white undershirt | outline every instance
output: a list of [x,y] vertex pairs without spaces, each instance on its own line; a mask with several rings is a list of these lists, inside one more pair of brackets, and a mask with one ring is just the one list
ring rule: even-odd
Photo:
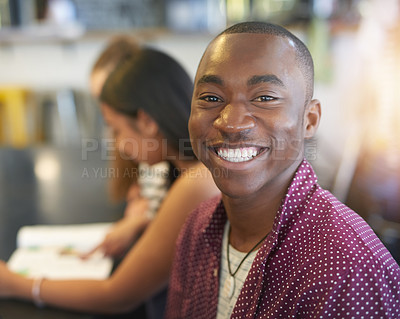
[[140,192],[141,196],[146,198],[149,202],[149,207],[147,213],[147,217],[153,219],[157,212],[162,202],[168,191],[169,186],[169,166],[168,162],[161,162],[150,166],[146,163],[142,162],[139,165],[139,171],[138,184],[140,188]]
[[[253,251],[244,261],[237,272],[234,277],[235,281],[235,290],[231,299],[224,291],[224,286],[226,279],[230,276],[228,268],[227,251],[227,247],[229,228],[229,222],[227,222],[225,226],[222,245],[221,268],[220,275],[219,290],[217,314],[217,319],[225,319],[230,318],[234,307],[249,271],[258,250]],[[230,245],[229,248],[229,253],[230,267],[232,272],[235,272],[240,263],[247,253],[244,253],[237,250]]]

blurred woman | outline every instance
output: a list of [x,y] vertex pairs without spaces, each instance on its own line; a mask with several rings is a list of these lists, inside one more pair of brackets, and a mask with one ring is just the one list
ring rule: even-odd
[[105,120],[113,130],[118,141],[119,151],[125,156],[151,165],[167,160],[173,167],[170,171],[174,181],[162,203],[154,219],[108,280],[63,280],[29,279],[9,271],[4,262],[0,263],[0,296],[18,298],[81,311],[101,313],[114,313],[128,311],[164,288],[167,284],[172,261],[176,238],[187,215],[201,202],[219,193],[208,170],[194,157],[189,141],[187,126],[193,85],[189,76],[178,63],[166,54],[150,48],[142,48],[130,59],[120,64],[108,77],[101,94],[102,110]]
[[[109,177],[111,198],[115,201],[125,200],[127,204],[123,218],[115,223],[100,245],[87,254],[86,256],[96,250],[101,250],[106,256],[118,257],[122,256],[145,228],[154,216],[167,192],[171,182],[168,172],[169,168],[169,164],[165,161],[151,166],[143,162],[139,162],[135,159],[128,158],[116,149],[113,155],[114,159],[110,163],[114,171],[119,173]],[[137,40],[127,35],[118,35],[113,38],[99,56],[93,66],[90,77],[90,90],[93,97],[98,100],[108,77],[119,65],[130,59],[140,50],[140,46]],[[115,134],[111,134],[111,138],[116,139]]]

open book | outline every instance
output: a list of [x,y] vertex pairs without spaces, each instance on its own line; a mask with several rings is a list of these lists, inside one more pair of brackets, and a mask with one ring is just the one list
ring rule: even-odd
[[17,238],[17,248],[8,261],[9,268],[13,271],[29,277],[44,277],[50,279],[103,279],[108,277],[112,269],[113,263],[111,258],[104,257],[101,252],[97,252],[87,259],[83,260],[79,257],[82,253],[87,252],[99,244],[103,240],[111,225],[110,223],[97,223],[93,224],[61,225],[50,225],[24,226],[18,231]]

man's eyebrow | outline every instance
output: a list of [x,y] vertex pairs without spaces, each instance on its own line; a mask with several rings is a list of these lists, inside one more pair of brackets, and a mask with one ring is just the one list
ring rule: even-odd
[[251,86],[261,83],[271,83],[276,84],[280,86],[285,87],[284,83],[280,80],[277,76],[268,74],[269,75],[257,75],[250,78],[247,83],[250,87]]
[[220,85],[223,85],[223,80],[219,77],[215,75],[204,75],[197,81],[197,85],[205,83],[212,83]]

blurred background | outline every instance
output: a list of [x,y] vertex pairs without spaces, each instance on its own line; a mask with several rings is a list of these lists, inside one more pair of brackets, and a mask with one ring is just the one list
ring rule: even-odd
[[[32,195],[32,191],[23,186],[34,178],[39,184],[33,192],[43,191],[39,207],[23,206],[34,213],[51,215],[56,209],[74,210],[68,203],[72,201],[78,203],[81,198],[89,202],[99,200],[99,189],[87,185],[84,193],[75,191],[89,177],[100,187],[106,183],[107,173],[88,171],[81,145],[90,141],[98,153],[98,168],[105,169],[107,153],[102,151],[101,138],[104,133],[104,125],[98,107],[89,94],[89,74],[95,59],[112,36],[123,33],[133,35],[143,42],[166,51],[182,63],[193,77],[204,48],[214,36],[228,26],[244,20],[267,21],[284,25],[307,44],[314,58],[316,69],[316,82],[315,97],[323,103],[323,117],[317,137],[307,145],[306,154],[316,169],[320,184],[360,214],[373,228],[399,262],[400,255],[400,0],[112,0],[0,0],[0,211],[19,204]],[[56,195],[55,185],[62,185],[74,172],[76,187],[69,189],[64,202]],[[60,164],[66,153],[77,152],[75,169]],[[2,228],[6,228],[8,219],[0,216],[0,241]],[[63,149],[56,157],[51,151]],[[89,205],[87,209],[100,209]],[[51,206],[48,197],[54,198]],[[10,195],[14,198],[10,205]]]

